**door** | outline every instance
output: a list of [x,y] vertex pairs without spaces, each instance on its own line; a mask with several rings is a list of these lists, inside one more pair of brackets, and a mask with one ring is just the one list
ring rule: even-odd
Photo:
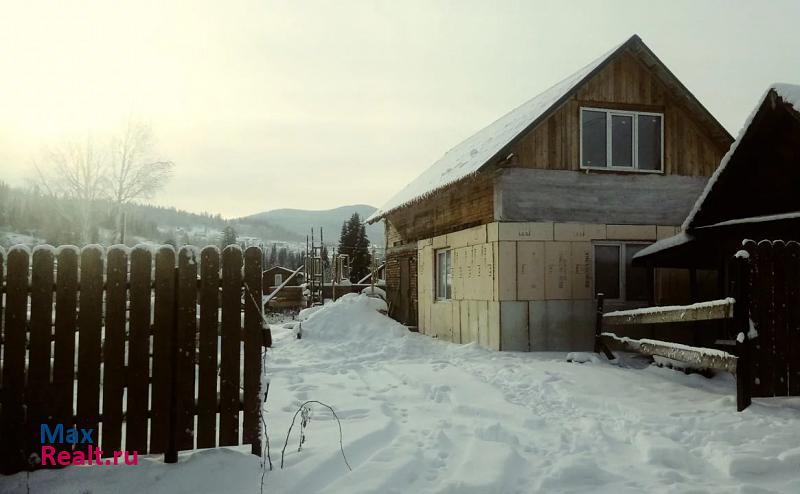
[[408,321],[410,301],[410,284],[409,275],[410,277],[409,261],[409,257],[402,257],[400,260],[400,271],[399,294],[397,302],[396,319],[403,323],[407,323]]

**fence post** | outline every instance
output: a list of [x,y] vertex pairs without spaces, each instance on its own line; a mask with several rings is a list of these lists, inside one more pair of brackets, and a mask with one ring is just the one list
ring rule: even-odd
[[749,257],[737,254],[734,259],[735,293],[734,316],[734,330],[737,334],[736,341],[737,362],[736,371],[737,403],[737,411],[744,411],[751,403],[752,390],[751,389],[750,360],[751,342],[748,334],[750,328],[749,303],[749,276],[750,272]]
[[594,352],[600,354],[601,350],[610,361],[616,358],[611,351],[601,342],[600,337],[602,330],[604,307],[604,293],[597,293],[596,323],[595,330],[595,335]]

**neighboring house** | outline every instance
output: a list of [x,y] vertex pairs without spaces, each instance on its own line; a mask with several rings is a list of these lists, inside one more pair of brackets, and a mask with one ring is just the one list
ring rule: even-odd
[[[263,272],[262,280],[265,287],[275,287],[279,286],[293,274],[294,270],[280,266],[275,266],[268,269]],[[298,273],[286,286],[300,286],[304,281],[302,273]]]
[[765,93],[696,203],[684,224],[681,234],[658,242],[637,254],[635,263],[650,266],[696,269],[711,269],[719,271],[723,279],[729,279],[729,261],[741,247],[743,239],[761,240],[765,239],[800,240],[800,120],[800,85],[773,84]]
[[596,291],[604,291],[611,307],[625,307],[669,300],[672,276],[630,266],[633,255],[653,241],[674,235],[731,143],[731,136],[636,35],[456,146],[367,219],[369,223],[385,220],[387,293],[392,316],[426,334],[457,342],[476,341],[483,346],[501,350],[561,350],[592,349]]
[[267,303],[267,308],[275,311],[296,310],[300,310],[306,306],[306,298],[304,297],[302,284],[304,283],[304,278],[302,272],[289,279],[295,271],[281,266],[275,266],[264,271],[262,275],[262,281],[264,294],[268,295],[274,292],[280,285],[289,280],[287,284],[273,297]]

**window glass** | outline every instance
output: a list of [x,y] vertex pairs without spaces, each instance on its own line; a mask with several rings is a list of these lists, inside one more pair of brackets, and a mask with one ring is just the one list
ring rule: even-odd
[[274,277],[274,282],[275,286],[276,286],[280,285],[283,281],[283,277],[282,274],[276,274]]
[[661,116],[657,115],[638,115],[638,168],[645,170],[661,170]]
[[595,291],[598,293],[603,293],[607,299],[620,299],[620,246],[616,245],[595,245]]
[[452,252],[449,250],[442,250],[437,252],[436,257],[436,299],[447,299],[451,298],[452,288]]
[[643,267],[636,267],[632,266],[632,262],[633,256],[647,246],[646,245],[636,244],[627,244],[625,249],[626,255],[625,265],[626,289],[626,300],[633,301],[647,301],[649,298],[649,293],[647,275],[647,269]]
[[603,167],[607,166],[607,136],[606,113],[597,111],[582,110],[582,166],[591,167]]
[[633,167],[633,116],[629,115],[611,115],[611,121],[612,131],[611,135],[612,139],[612,166],[629,167]]

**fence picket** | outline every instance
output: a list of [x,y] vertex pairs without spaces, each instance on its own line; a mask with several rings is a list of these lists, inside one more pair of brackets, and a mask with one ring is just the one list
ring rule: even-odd
[[786,355],[787,359],[787,372],[788,384],[787,391],[789,396],[800,396],[800,243],[793,241],[789,241],[786,248],[787,256],[787,264],[785,268],[787,283],[787,298],[786,302],[787,320],[787,334],[788,342]]
[[[92,435],[94,446],[98,444],[100,385],[101,339],[103,292],[103,266],[102,249],[95,246],[89,246],[82,249],[80,264],[80,287],[78,325],[79,330],[78,345],[78,371],[77,424],[78,428],[93,429]],[[78,449],[85,450],[89,447],[83,443]]]
[[787,289],[786,276],[787,259],[785,249],[785,243],[780,240],[772,242],[773,266],[773,337],[774,341],[772,362],[774,367],[773,392],[775,396],[786,396],[788,392],[787,357],[786,352],[789,344],[786,311],[786,293]]
[[103,399],[102,448],[108,454],[121,449],[122,436],[123,400],[125,369],[124,355],[125,345],[128,257],[125,248],[113,247],[108,250],[106,272],[106,301],[103,355]]
[[[76,377],[75,370],[75,340],[77,324],[77,309],[79,271],[78,273],[79,250],[73,246],[61,247],[58,253],[55,302],[55,326],[53,368],[53,376],[54,422],[63,424],[66,429],[74,426],[74,386]],[[65,444],[57,448],[68,451],[72,449],[71,445]]]
[[192,449],[194,445],[195,369],[195,345],[197,329],[196,311],[197,297],[197,271],[196,254],[193,247],[182,247],[178,255],[177,320],[177,342],[178,348],[176,364],[177,397],[177,417],[176,430],[178,435],[176,441],[178,449],[185,450]]
[[261,289],[262,281],[261,250],[255,247],[250,247],[245,251],[244,266],[244,369],[244,386],[243,443],[248,443],[252,445],[252,453],[260,455],[261,451],[260,426],[261,414],[260,388],[262,340],[262,327],[261,320],[262,304]]
[[151,415],[150,453],[163,453],[167,450],[169,435],[169,418],[171,394],[172,364],[172,343],[174,327],[175,276],[175,250],[170,246],[163,246],[156,252],[155,267],[155,291],[153,337],[152,390]]
[[219,251],[216,247],[210,246],[203,249],[201,253],[200,313],[199,342],[198,403],[197,448],[204,448],[215,447],[217,436],[217,360],[219,329],[219,294],[220,266]]
[[2,385],[3,389],[2,423],[0,429],[4,439],[0,443],[0,455],[2,459],[3,473],[12,472],[28,463],[23,449],[26,443],[25,432],[21,426],[24,419],[24,395],[26,348],[26,327],[28,295],[28,276],[29,254],[26,248],[11,248],[7,256],[6,293],[6,302],[4,326],[4,344]]
[[239,441],[240,377],[240,366],[241,324],[242,252],[238,246],[227,246],[222,253],[222,317],[221,340],[220,400],[220,421],[219,446],[237,445]]
[[50,422],[48,410],[50,405],[50,358],[51,348],[54,269],[54,255],[51,246],[35,248],[32,258],[31,283],[30,336],[26,400],[29,430],[26,434],[29,446],[28,451],[33,451],[39,443],[38,438],[38,424]]
[[758,333],[756,347],[761,349],[757,351],[757,358],[760,362],[760,370],[759,381],[754,396],[769,397],[774,396],[774,390],[775,370],[772,358],[775,343],[774,334],[774,307],[773,303],[774,287],[773,282],[774,278],[772,248],[770,241],[760,241],[757,246],[758,257],[757,261],[759,266],[758,281],[759,289],[757,294],[759,311],[758,322],[756,326]]
[[150,345],[151,323],[151,275],[152,255],[148,246],[137,246],[131,251],[130,268],[130,313],[128,340],[126,428],[125,449],[131,451],[136,451],[144,453],[148,451],[148,399],[150,384]]

